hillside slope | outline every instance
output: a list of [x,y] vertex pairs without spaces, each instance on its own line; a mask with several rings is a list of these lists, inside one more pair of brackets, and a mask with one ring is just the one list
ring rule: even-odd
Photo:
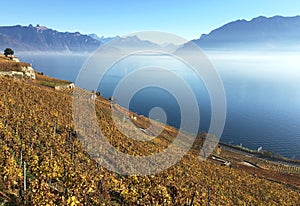
[[[85,152],[77,134],[74,130],[74,123],[72,119],[72,91],[57,91],[33,81],[23,81],[0,77],[0,175],[0,202],[9,205],[99,205],[103,204],[112,205],[157,205],[244,205],[296,205],[300,203],[299,186],[299,176],[291,176],[292,180],[289,185],[279,181],[271,181],[259,175],[258,171],[251,171],[236,167],[228,167],[213,163],[211,160],[199,161],[198,149],[205,134],[200,135],[191,151],[178,163],[167,170],[156,175],[144,176],[122,176],[109,171],[98,164]],[[162,150],[170,144],[177,132],[174,128],[166,127],[160,136],[149,142],[137,142],[124,136],[113,124],[110,113],[110,103],[100,96],[96,101],[96,111],[98,115],[98,122],[102,131],[113,145],[121,151],[137,155],[151,154]],[[147,118],[137,119],[137,123],[140,127],[147,126]],[[88,95],[87,91],[81,91]],[[26,176],[26,184],[23,183]],[[240,159],[245,157],[236,156]],[[271,170],[272,174],[277,172]]]

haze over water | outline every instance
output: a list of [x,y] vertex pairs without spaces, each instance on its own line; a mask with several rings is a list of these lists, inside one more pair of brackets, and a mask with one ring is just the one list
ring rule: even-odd
[[[261,146],[266,149],[290,158],[300,159],[300,91],[299,81],[300,77],[300,62],[297,58],[298,53],[274,52],[247,53],[243,52],[211,52],[207,53],[223,81],[227,100],[227,120],[221,141],[237,145],[241,144],[252,149],[256,149]],[[207,130],[209,125],[211,108],[208,94],[203,82],[191,74],[189,69],[183,63],[168,56],[142,56],[133,60],[129,58],[115,65],[105,77],[99,88],[103,96],[107,97],[111,96],[114,88],[122,77],[131,71],[153,61],[157,64],[168,68],[185,79],[193,89],[198,100],[201,115],[200,130]],[[35,69],[50,76],[75,82],[78,73],[87,57],[86,55],[29,55],[23,54],[19,56],[22,61],[31,63]],[[154,107],[163,107],[168,117],[167,123],[177,127],[180,123],[180,110],[175,98],[166,91],[154,87],[141,90],[134,96],[130,104],[130,109],[142,115],[148,116],[150,110]],[[165,75],[162,73],[158,74],[154,71],[149,71],[147,78],[154,78],[158,75]]]

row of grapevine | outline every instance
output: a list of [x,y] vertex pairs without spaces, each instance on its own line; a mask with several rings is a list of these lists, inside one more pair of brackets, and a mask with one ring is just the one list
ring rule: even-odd
[[[141,176],[123,176],[112,172],[101,166],[101,158],[97,163],[90,154],[97,156],[97,152],[92,151],[95,145],[101,146],[101,142],[96,138],[99,133],[96,126],[100,127],[102,132],[110,143],[121,152],[140,156],[149,155],[163,151],[172,141],[176,134],[175,130],[168,127],[157,137],[149,141],[136,141],[124,135],[115,124],[111,117],[110,104],[106,103],[101,97],[96,98],[95,111],[88,100],[89,93],[83,90],[77,95],[84,95],[88,97],[78,105],[78,109],[82,109],[81,105],[90,104],[90,109],[81,113],[80,123],[77,132],[75,131],[72,113],[72,95],[68,93],[47,89],[38,85],[6,78],[0,78],[0,177],[0,202],[12,205],[101,205],[105,204],[134,205],[241,205],[296,205],[300,202],[299,191],[294,188],[288,188],[280,184],[256,177],[241,170],[216,165],[206,161],[199,161],[199,155],[193,151],[188,152],[179,162],[170,168],[155,175]],[[134,135],[136,131],[129,121],[124,122],[123,128],[129,134]],[[97,115],[97,122],[89,122],[90,115],[94,115],[94,110]],[[155,164],[164,164],[168,161],[172,161],[171,157]],[[103,154],[108,162],[113,157],[109,154]],[[120,123],[123,123],[122,113],[120,109]],[[88,135],[89,139],[83,139],[82,135]],[[140,133],[147,138],[147,134]],[[143,121],[141,117],[138,121]],[[196,144],[194,148],[199,148]]]

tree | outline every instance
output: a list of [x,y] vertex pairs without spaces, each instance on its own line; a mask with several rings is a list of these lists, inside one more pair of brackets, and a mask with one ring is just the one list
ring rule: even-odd
[[7,57],[9,55],[13,55],[14,53],[14,51],[10,48],[6,48],[4,51],[4,55]]

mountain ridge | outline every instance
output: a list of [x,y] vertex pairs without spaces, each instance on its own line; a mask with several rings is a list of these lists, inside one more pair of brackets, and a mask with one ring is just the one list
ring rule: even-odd
[[4,48],[10,47],[17,51],[24,52],[65,52],[69,53],[88,52],[93,52],[101,46],[105,44],[109,43],[113,46],[118,48],[123,47],[123,48],[130,47],[145,49],[145,48],[158,49],[162,47],[152,42],[140,39],[139,37],[135,36],[119,37],[121,36],[111,37],[99,37],[95,34],[91,34],[87,35],[76,32],[62,32],[42,26],[38,25],[34,27],[32,25],[26,26],[16,25],[14,26],[4,26],[0,27],[0,47]]
[[189,43],[193,42],[199,46],[204,49],[223,48],[262,48],[269,49],[276,48],[293,47],[300,48],[300,16],[286,17],[276,15],[272,17],[259,16],[248,21],[244,19],[241,19],[227,23],[222,26],[211,31],[210,33],[201,35],[200,38],[192,40],[184,45],[181,49],[184,48],[188,48]]
[[[272,17],[259,16],[249,20],[241,19],[233,21],[213,30],[207,34],[203,34],[197,39],[191,40],[183,45],[178,49],[188,49],[190,43],[194,43],[204,49],[220,49],[243,48],[265,49],[292,48],[300,49],[300,16],[286,17],[277,15]],[[62,32],[39,25],[35,27],[31,25],[27,26],[16,25],[14,26],[4,26],[0,27],[0,47],[4,48],[11,47],[18,51],[45,51],[50,52],[92,52],[104,44],[111,42],[120,46],[130,46],[143,48],[148,47],[152,49],[164,48],[165,46],[156,44],[152,42],[142,40],[137,37],[122,37],[118,36],[114,37],[100,37],[95,34],[88,35],[77,32]],[[173,51],[176,47],[172,46]]]
[[7,47],[11,47],[19,51],[58,51],[73,52],[88,51],[92,51],[99,47],[102,43],[92,38],[87,35],[84,35],[78,32],[70,33],[72,32],[61,32],[42,26],[38,25],[34,28],[32,25],[26,26],[17,25],[13,26],[4,26],[0,27],[0,47],[6,48]]

